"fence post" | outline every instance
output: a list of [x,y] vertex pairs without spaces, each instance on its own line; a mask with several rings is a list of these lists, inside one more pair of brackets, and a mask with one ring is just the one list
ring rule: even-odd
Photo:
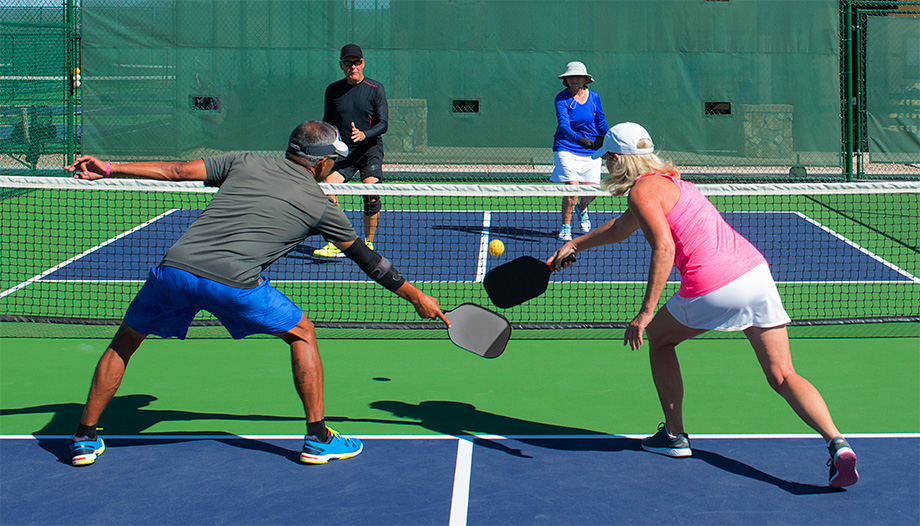
[[853,131],[852,84],[853,80],[852,71],[852,8],[850,0],[842,0],[841,5],[844,10],[841,31],[842,70],[841,74],[842,78],[844,123],[843,138],[844,145],[843,172],[846,181],[851,181],[853,169]]
[[77,36],[73,0],[66,0],[64,7],[64,18],[66,46],[67,51],[65,59],[63,76],[68,84],[65,90],[66,95],[65,112],[65,142],[64,165],[72,164],[74,157],[74,144],[75,126],[74,111],[75,107],[74,102],[76,95],[75,77]]

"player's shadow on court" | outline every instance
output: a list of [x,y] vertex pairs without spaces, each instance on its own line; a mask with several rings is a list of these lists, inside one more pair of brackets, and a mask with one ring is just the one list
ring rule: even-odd
[[[514,227],[490,227],[487,232],[492,236],[500,236],[505,239],[528,242],[538,242],[541,238],[556,239],[556,233],[542,230]],[[450,230],[480,236],[486,232],[482,226],[472,225],[433,225],[431,230]]]
[[[542,423],[515,418],[477,410],[475,406],[467,403],[448,401],[424,401],[418,404],[413,404],[397,401],[377,401],[369,404],[372,409],[385,411],[402,420],[372,419],[353,419],[342,417],[326,417],[327,421],[370,422],[422,427],[440,434],[455,436],[482,435],[602,435],[603,433],[591,430]],[[521,450],[508,447],[504,442],[486,439],[476,439],[476,445],[505,452],[512,455],[527,458],[532,458]]]
[[691,458],[702,461],[714,467],[733,474],[749,478],[773,485],[793,495],[810,495],[842,492],[846,490],[831,487],[800,483],[782,479],[764,472],[744,463],[709,451],[693,448]]
[[[478,410],[472,404],[450,401],[424,401],[416,405],[398,401],[378,401],[368,404],[371,408],[388,412],[398,418],[411,420],[363,419],[352,419],[341,417],[327,417],[327,421],[369,422],[416,426],[441,434],[454,436],[477,435],[525,436],[515,440],[492,440],[484,438],[475,439],[476,446],[489,448],[524,458],[533,458],[522,450],[511,447],[507,443],[519,443],[542,448],[565,451],[621,452],[626,451],[643,452],[640,439],[609,435],[596,431],[524,420]],[[799,483],[778,478],[739,461],[708,451],[694,448],[691,459],[681,459],[674,462],[698,460],[733,475],[745,477],[772,485],[794,495],[805,495],[831,493],[842,491],[830,487]],[[549,437],[553,435],[590,435],[584,439]]]
[[[270,415],[240,415],[221,413],[206,413],[171,410],[148,409],[149,405],[158,399],[154,396],[142,394],[115,396],[106,408],[99,425],[102,437],[121,435],[133,436],[144,433],[145,437],[168,434],[170,438],[155,441],[159,444],[176,443],[194,440],[201,440],[200,435],[205,434],[211,439],[239,448],[274,453],[295,461],[299,460],[300,451],[291,451],[272,444],[253,440],[243,439],[232,433],[194,432],[143,433],[160,422],[210,420],[257,421],[303,421],[303,417],[274,416]],[[0,416],[51,414],[51,420],[39,429],[33,432],[40,447],[57,457],[58,461],[69,465],[71,461],[70,440],[62,440],[59,436],[72,436],[83,412],[83,403],[61,403],[13,409],[0,409]],[[127,439],[106,440],[106,447],[128,447],[146,443]],[[190,434],[189,438],[176,437]]]
[[[701,461],[713,467],[731,474],[748,478],[769,484],[794,495],[808,495],[834,493],[845,490],[822,486],[802,483],[786,480],[764,472],[742,462],[705,450],[693,448],[691,457],[686,459],[674,459],[673,462],[684,462]],[[535,438],[516,439],[516,441],[535,446],[566,451],[588,451],[609,452],[632,451],[643,452],[640,439],[632,439],[625,437],[611,436],[600,439],[589,438],[581,439]]]

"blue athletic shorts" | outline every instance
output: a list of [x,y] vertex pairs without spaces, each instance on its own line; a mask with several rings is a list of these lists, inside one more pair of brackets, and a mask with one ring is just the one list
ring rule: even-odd
[[130,305],[125,316],[125,324],[140,333],[184,339],[191,323],[199,311],[206,310],[215,316],[225,327],[234,339],[240,339],[252,334],[278,334],[292,329],[302,318],[303,312],[295,303],[269,284],[268,278],[255,288],[243,289],[222,284],[173,267],[157,266],[150,270],[147,280]]

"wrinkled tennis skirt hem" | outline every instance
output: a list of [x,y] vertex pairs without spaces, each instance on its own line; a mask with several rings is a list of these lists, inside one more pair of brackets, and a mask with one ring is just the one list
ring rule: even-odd
[[768,266],[765,262],[730,283],[716,290],[698,297],[684,298],[675,293],[666,303],[666,307],[675,319],[687,327],[710,330],[727,331],[738,331],[753,327],[774,327],[786,324],[791,321],[783,306]]
[[577,182],[593,184],[599,184],[601,176],[602,159],[592,159],[590,155],[580,155],[566,151],[556,151],[554,154],[554,168],[552,172],[550,180],[553,182]]

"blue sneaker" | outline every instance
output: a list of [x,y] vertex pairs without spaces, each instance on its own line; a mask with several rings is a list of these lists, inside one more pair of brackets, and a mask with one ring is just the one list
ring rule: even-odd
[[301,463],[314,464],[321,464],[333,460],[350,458],[360,454],[363,449],[363,444],[359,439],[343,437],[335,431],[327,427],[328,435],[326,442],[315,441],[317,437],[312,435],[306,435],[300,459]]
[[98,436],[94,439],[90,439],[85,437],[75,437],[70,446],[72,457],[72,465],[77,466],[81,466],[93,464],[98,456],[104,452],[105,446],[102,438]]

